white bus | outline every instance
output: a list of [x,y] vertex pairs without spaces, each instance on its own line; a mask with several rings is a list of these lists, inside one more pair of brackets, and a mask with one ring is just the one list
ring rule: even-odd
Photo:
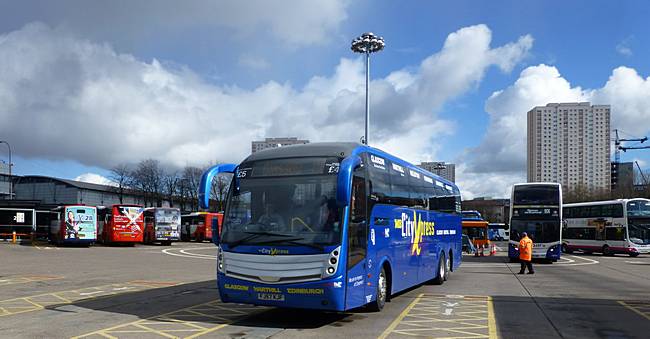
[[533,241],[533,249],[532,258],[553,261],[560,259],[562,212],[562,192],[561,185],[557,183],[522,183],[513,185],[510,210],[509,237],[510,237],[508,254],[511,261],[516,261],[519,257],[518,245],[522,235],[525,231]]
[[650,199],[620,199],[616,200],[568,204],[564,205],[564,227],[562,248],[564,252],[570,253],[576,250],[588,253],[597,252],[606,255],[612,255],[618,253],[626,254],[635,257],[642,253],[650,253]]

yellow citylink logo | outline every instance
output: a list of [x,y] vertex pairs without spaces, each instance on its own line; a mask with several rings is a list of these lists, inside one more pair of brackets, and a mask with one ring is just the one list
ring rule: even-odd
[[273,256],[278,255],[284,255],[289,254],[289,250],[285,249],[270,248],[263,248],[258,251],[262,254],[265,254]]
[[414,210],[412,219],[405,213],[401,213],[401,219],[394,219],[395,228],[401,229],[402,237],[410,237],[411,241],[411,255],[420,255],[421,251],[421,245],[423,236],[433,236],[435,233],[435,223],[431,221],[431,222],[422,220],[422,215],[419,216]]

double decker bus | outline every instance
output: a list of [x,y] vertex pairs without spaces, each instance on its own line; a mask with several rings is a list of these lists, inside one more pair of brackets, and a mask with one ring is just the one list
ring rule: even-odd
[[96,207],[81,205],[64,205],[53,209],[50,214],[49,241],[58,245],[65,244],[77,244],[90,245],[97,241],[97,211]]
[[474,245],[478,248],[482,246],[484,248],[488,248],[490,243],[488,231],[488,222],[483,219],[479,211],[470,210],[472,211],[462,211],[462,233],[467,235]]
[[181,239],[184,241],[193,241],[202,242],[206,240],[212,241],[214,232],[220,233],[223,217],[223,213],[205,212],[194,212],[187,214],[181,216]]
[[144,211],[144,227],[143,242],[148,244],[158,242],[165,246],[171,245],[172,241],[176,241],[180,240],[181,222],[181,216],[179,208],[165,208],[159,207],[157,208],[146,208]]
[[105,244],[114,243],[143,243],[143,238],[144,221],[143,214],[144,211],[141,205],[133,205],[120,204],[109,207],[98,207],[98,240]]
[[561,185],[557,183],[522,183],[513,185],[510,210],[509,234],[510,238],[508,254],[511,261],[516,261],[519,257],[518,245],[522,235],[525,231],[533,241],[533,248],[532,259],[559,260],[561,251],[562,213],[562,194]]
[[637,199],[627,199],[567,204],[563,208],[563,213],[565,225],[563,236],[562,250],[567,254],[577,250],[587,253],[598,252],[604,255],[627,254],[632,257],[644,254],[650,253],[650,199],[635,198]]
[[219,173],[234,173],[228,195],[217,255],[217,281],[222,302],[341,311],[366,305],[375,310],[381,310],[389,296],[427,281],[442,284],[461,263],[461,238],[460,193],[455,184],[380,150],[355,143],[312,143],[265,150],[252,154],[240,164],[223,164],[210,168],[202,177],[199,194],[201,207],[205,208],[209,205],[211,181]]

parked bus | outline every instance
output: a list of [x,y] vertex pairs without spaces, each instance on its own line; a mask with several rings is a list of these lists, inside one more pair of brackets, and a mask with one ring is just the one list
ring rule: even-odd
[[375,310],[381,310],[389,296],[427,281],[442,284],[461,261],[461,239],[460,192],[453,183],[377,149],[354,143],[313,143],[266,150],[252,154],[239,165],[224,164],[213,167],[204,173],[199,190],[200,204],[204,209],[209,205],[211,183],[217,173],[234,173],[227,199],[223,225],[217,255],[217,280],[221,300],[225,302],[342,311],[366,305]]
[[650,200],[638,198],[568,204],[564,205],[563,212],[565,227],[563,234],[562,250],[566,253],[572,253],[575,249],[587,253],[598,252],[608,256],[618,253],[626,254],[635,257],[642,253],[650,253]]
[[144,222],[143,213],[143,208],[139,205],[114,205],[111,207],[98,207],[98,217],[99,223],[98,236],[98,240],[106,244],[111,243],[143,243],[143,237]]
[[6,238],[11,239],[13,235],[14,231],[18,237],[25,237],[30,235],[35,227],[35,210],[29,208],[7,207],[2,207],[0,210],[0,238]]
[[79,244],[90,245],[96,242],[97,238],[97,208],[83,205],[65,205],[53,209],[50,217],[49,240],[57,245],[66,244]]
[[488,235],[490,240],[497,241],[503,241],[509,239],[509,234],[508,227],[506,224],[502,223],[489,223],[488,226]]
[[488,222],[483,219],[479,211],[462,211],[462,233],[467,235],[477,249],[482,246],[488,249],[490,242],[488,235]]
[[146,208],[144,211],[144,229],[143,242],[149,244],[157,241],[158,242],[165,246],[171,245],[172,241],[176,241],[180,240],[181,219],[180,210],[177,208]]
[[193,212],[193,213],[182,215],[181,238],[184,241],[193,241],[202,242],[206,240],[212,241],[213,237],[213,231],[216,230],[220,233],[223,216],[223,213],[205,212]]
[[50,241],[50,230],[52,221],[58,218],[58,213],[53,211],[49,209],[40,209],[35,211],[35,217],[36,219],[34,227],[32,231],[33,239],[38,240]]
[[509,248],[509,258],[513,261],[518,260],[519,256],[518,246],[522,233],[526,232],[533,241],[532,259],[544,259],[554,261],[559,260],[561,251],[562,195],[561,185],[556,183],[523,183],[513,185],[511,200],[509,230],[510,235]]

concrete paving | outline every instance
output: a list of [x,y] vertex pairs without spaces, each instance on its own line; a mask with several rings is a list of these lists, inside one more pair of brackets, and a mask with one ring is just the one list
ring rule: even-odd
[[232,338],[320,338],[331,337],[366,338],[395,338],[418,337],[443,338],[650,338],[650,255],[633,258],[625,256],[604,257],[597,255],[566,255],[555,264],[535,264],[535,275],[516,275],[520,265],[507,263],[504,253],[489,257],[464,256],[461,268],[442,286],[422,285],[393,297],[382,312],[374,313],[363,310],[345,313],[330,313],[224,304],[219,301],[214,278],[214,245],[207,243],[174,243],[172,247],[153,246],[72,248],[64,247],[0,244],[0,338],[160,338],[179,337]]

